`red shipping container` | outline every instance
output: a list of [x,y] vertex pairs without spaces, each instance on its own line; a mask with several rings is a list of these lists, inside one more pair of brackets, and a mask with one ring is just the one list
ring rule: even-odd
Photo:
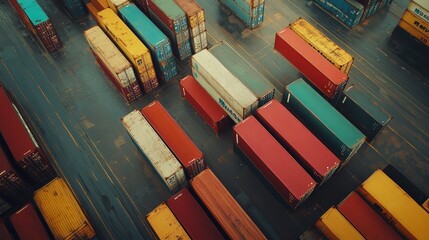
[[57,50],[61,48],[62,47],[62,43],[59,38],[50,20],[38,24],[35,28],[36,29],[36,33],[42,43],[49,52],[52,52]]
[[352,192],[339,204],[337,208],[346,219],[367,239],[369,240],[390,239],[388,240],[402,239],[402,237],[386,222],[384,220],[371,206],[367,204],[363,198],[359,196],[356,192]]
[[3,222],[0,222],[0,239],[3,240],[15,240],[12,237],[11,233],[9,231]]
[[272,100],[260,108],[256,112],[255,116],[262,124],[279,142],[285,149],[291,153],[319,184],[321,184],[331,177],[340,164],[340,160],[314,135],[287,109],[282,104],[276,100]]
[[344,88],[348,80],[348,76],[339,70],[293,31],[288,26],[286,28],[276,33],[274,48],[277,51],[281,54],[293,65],[316,87],[328,98],[335,101],[337,99]]
[[294,208],[295,208],[309,196],[315,188],[316,183],[313,179],[297,162],[253,116],[250,116],[235,126],[233,128],[233,135],[234,143],[262,174],[280,195]]
[[221,133],[228,129],[234,124],[232,120],[226,113],[206,91],[205,89],[200,86],[193,76],[188,75],[179,81],[182,96],[188,101],[195,110],[213,130],[217,134]]
[[50,239],[48,234],[34,208],[31,204],[26,204],[25,206],[10,216],[10,220],[20,240],[46,240]]
[[170,209],[191,238],[191,239],[216,240],[225,239],[207,215],[199,204],[192,195],[187,188],[184,188],[176,194],[171,197],[167,202],[167,204]]
[[167,111],[158,101],[154,101],[141,110],[142,114],[177,158],[185,169],[188,177],[191,179],[206,168],[206,165],[203,154]]
[[146,7],[153,13],[174,33],[177,31],[174,28],[174,24],[173,20],[168,17],[152,0],[147,0],[147,2]]
[[36,34],[36,31],[30,20],[25,13],[18,2],[16,1],[18,0],[10,0],[10,2],[12,6],[16,11],[18,14],[18,16],[21,21],[26,27],[29,30],[34,34]]
[[46,157],[42,149],[40,149],[38,144],[19,113],[10,100],[2,85],[0,87],[0,112],[0,130],[6,143],[12,154],[15,161],[32,180],[37,183],[45,183],[52,179],[56,174]]

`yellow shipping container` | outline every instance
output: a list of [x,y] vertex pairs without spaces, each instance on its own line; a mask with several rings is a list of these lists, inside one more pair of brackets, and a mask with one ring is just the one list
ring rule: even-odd
[[323,216],[316,222],[316,226],[329,240],[336,239],[345,239],[349,240],[356,239],[360,239],[364,240],[365,239],[345,217],[335,208],[331,206],[331,208],[327,210]]
[[190,238],[177,219],[166,204],[163,203],[156,208],[147,215],[147,219],[152,228],[160,240],[186,240]]
[[34,200],[38,208],[43,216],[55,239],[59,240],[68,239],[91,239],[95,237],[95,233],[84,213],[80,207],[75,197],[63,179],[59,178],[56,178],[46,185],[34,193]]
[[397,229],[408,239],[427,239],[429,236],[429,214],[392,180],[381,170],[376,170],[358,189],[359,193],[369,202],[373,205],[380,211],[382,216],[392,225]]
[[335,66],[343,72],[348,74],[352,65],[354,58],[343,49],[340,47],[321,32],[304,19],[300,18],[292,24],[290,24],[290,28],[295,32],[315,49],[323,56]]
[[424,35],[424,36],[429,37],[429,23],[428,23],[421,19],[417,16],[407,10],[403,13],[402,20],[404,21],[415,28],[418,31]]
[[407,32],[412,36],[427,46],[429,46],[429,37],[427,37],[425,36],[411,25],[410,25],[403,20],[400,20],[398,24],[398,26]]
[[[154,68],[150,53],[148,49],[126,25],[113,11],[113,10],[109,8],[101,11],[97,13],[97,17],[101,27],[110,37],[124,53],[128,59],[134,67],[139,76],[138,76],[144,87],[148,82],[157,82]],[[151,85],[155,88],[154,84]]]

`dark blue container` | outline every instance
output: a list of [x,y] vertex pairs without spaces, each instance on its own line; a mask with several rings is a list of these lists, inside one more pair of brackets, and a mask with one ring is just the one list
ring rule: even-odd
[[347,26],[351,28],[359,24],[364,10],[364,6],[358,2],[354,0],[314,0],[315,3],[331,15],[337,18],[341,22]]
[[77,21],[81,20],[85,17],[87,16],[87,12],[86,8],[84,4],[81,0],[60,0],[61,4],[62,3],[66,10],[69,16],[72,21]]

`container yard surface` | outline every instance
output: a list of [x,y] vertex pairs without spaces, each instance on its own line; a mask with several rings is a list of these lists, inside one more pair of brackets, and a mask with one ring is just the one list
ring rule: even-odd
[[408,48],[401,37],[390,36],[408,5],[408,0],[394,0],[391,6],[374,15],[353,29],[348,30],[313,4],[300,0],[272,0],[265,2],[265,23],[253,30],[247,29],[242,22],[223,7],[210,0],[197,0],[205,12],[210,47],[221,40],[226,41],[276,88],[275,99],[280,100],[283,87],[302,75],[278,53],[272,51],[275,33],[301,17],[308,21],[355,58],[350,74],[349,84],[354,84],[393,116],[392,121],[370,144],[366,143],[345,167],[311,195],[302,205],[292,212],[265,187],[264,182],[233,150],[231,129],[217,136],[180,94],[178,80],[191,71],[186,62],[179,64],[180,76],[133,103],[128,105],[98,67],[82,33],[96,23],[89,18],[79,23],[73,23],[59,6],[52,1],[39,1],[54,25],[64,45],[58,52],[48,54],[21,23],[8,1],[0,1],[0,81],[17,101],[40,143],[58,171],[67,180],[95,230],[99,239],[156,239],[145,218],[146,214],[172,195],[136,146],[120,122],[120,118],[136,109],[140,109],[154,100],[159,100],[177,122],[203,152],[208,165],[249,215],[269,239],[295,239],[311,226],[332,206],[340,202],[378,168],[382,168],[390,163],[419,187],[425,194],[429,195],[429,129],[427,124],[429,117],[429,71],[427,67],[427,55]]

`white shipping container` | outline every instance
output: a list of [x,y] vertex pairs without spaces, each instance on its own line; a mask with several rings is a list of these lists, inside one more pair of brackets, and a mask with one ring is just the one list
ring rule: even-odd
[[197,53],[206,48],[207,48],[208,45],[207,40],[207,32],[204,32],[192,38],[191,41],[192,47],[194,51],[194,53]]
[[217,103],[228,114],[235,123],[240,123],[243,119],[238,113],[234,111],[232,107],[227,103],[223,97],[218,94],[218,93],[206,80],[195,68],[192,68],[192,72],[194,77],[196,80],[207,92]]
[[184,171],[181,165],[155,131],[147,121],[139,110],[135,110],[120,119],[124,126],[134,141],[138,146],[152,165],[156,170],[172,193],[176,192],[182,188],[186,183]]
[[203,22],[199,24],[199,31],[202,32],[206,31],[206,29],[205,22]]
[[255,95],[238,79],[221,64],[218,59],[211,54],[207,49],[205,49],[192,56],[192,67],[196,69],[229,105],[232,106],[233,110],[238,113],[241,118],[244,119],[252,114],[252,112],[258,107],[258,101]]
[[107,0],[107,3],[109,7],[110,8],[116,13],[117,13],[119,9],[131,3],[129,2],[131,1],[125,0]]
[[411,2],[408,7],[408,10],[426,22],[429,23],[429,1],[427,0],[415,0]]

